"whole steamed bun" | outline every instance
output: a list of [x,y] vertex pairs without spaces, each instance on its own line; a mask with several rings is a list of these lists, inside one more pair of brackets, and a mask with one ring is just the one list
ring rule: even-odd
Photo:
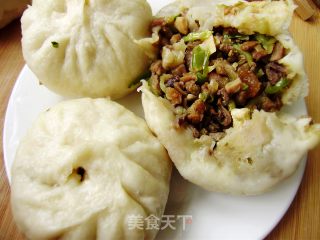
[[34,0],[32,4],[24,13],[22,19],[22,44],[23,54],[27,64],[45,86],[59,94],[72,97],[77,96],[103,97],[108,96],[114,99],[119,98],[134,90],[133,84],[147,69],[148,59],[141,47],[134,42],[148,35],[148,27],[152,18],[151,8],[145,0],[58,0],[54,1],[40,0]]
[[27,6],[28,3],[30,3],[30,0],[9,0],[11,1],[5,0],[0,0],[0,29],[7,25],[8,24],[13,20],[18,17],[21,16],[22,13]]
[[144,219],[150,216],[161,218],[168,196],[171,171],[171,163],[165,150],[156,138],[151,133],[144,121],[120,105],[109,100],[101,99],[78,99],[60,103],[40,115],[20,144],[17,152],[12,171],[12,192],[11,198],[14,217],[19,227],[29,239],[66,239],[85,240],[98,239],[102,240],[111,239],[153,239],[158,231],[154,228],[150,229],[145,226],[141,228],[129,226],[138,218]]

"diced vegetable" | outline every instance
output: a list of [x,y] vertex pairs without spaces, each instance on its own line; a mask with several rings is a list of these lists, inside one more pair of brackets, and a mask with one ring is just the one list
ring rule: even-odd
[[241,80],[238,77],[237,79],[227,83],[225,86],[225,88],[228,94],[233,94],[239,91],[240,91],[242,84]]
[[234,101],[232,99],[230,102],[229,100],[228,107],[229,111],[231,111],[231,110],[236,108],[236,105]]
[[214,94],[218,91],[219,85],[217,81],[213,79],[211,79],[208,85],[208,87],[210,91],[211,94]]
[[261,45],[262,43],[263,48],[268,52],[266,53],[271,54],[273,50],[274,45],[276,41],[277,40],[273,37],[271,37],[261,34],[256,34],[255,39],[256,37],[256,40],[260,42]]
[[283,90],[283,89],[289,85],[290,81],[286,78],[281,78],[276,84],[272,86],[272,85],[267,86],[265,90],[266,93],[269,94],[275,94]]
[[183,40],[186,42],[192,41],[199,40],[203,41],[211,36],[212,36],[213,31],[204,31],[202,32],[192,32],[187,35],[188,36],[183,37]]
[[186,18],[184,17],[177,17],[174,23],[175,28],[181,33],[183,34],[187,34],[188,32],[188,23]]
[[233,48],[241,54],[244,55],[249,65],[252,65],[253,64],[253,60],[252,55],[248,52],[242,50],[239,44],[235,44],[234,43]]
[[208,96],[206,93],[200,93],[199,95],[199,99],[203,101],[204,102],[207,100]]
[[260,68],[257,73],[257,77],[260,78],[261,77],[265,74],[261,68]]
[[162,65],[164,69],[167,69],[175,67],[183,63],[184,61],[186,46],[184,42],[182,40],[178,42],[173,44],[173,49],[171,49],[167,47],[163,47],[162,54]]
[[229,78],[231,80],[235,80],[239,77],[238,76],[235,70],[235,69],[230,63],[225,60],[221,59],[216,59],[218,60],[214,60],[214,66],[216,70],[217,73],[220,74],[224,75],[226,74]]
[[59,43],[54,41],[52,42],[51,43],[53,48],[58,48],[59,47]]
[[232,65],[228,64],[226,64],[225,63],[224,68],[228,76],[231,80],[236,80],[238,77],[237,72],[236,74],[235,70]]
[[187,96],[187,100],[190,101],[191,100],[195,100],[197,97],[196,96],[192,94],[188,94]]
[[216,46],[212,35],[204,41],[203,42],[203,43],[199,45],[200,47],[209,52],[209,56],[210,55],[216,52]]

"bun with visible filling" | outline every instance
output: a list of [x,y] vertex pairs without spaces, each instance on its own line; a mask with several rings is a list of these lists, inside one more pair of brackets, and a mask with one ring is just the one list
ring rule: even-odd
[[172,160],[183,177],[207,190],[250,195],[263,193],[294,172],[305,153],[320,141],[320,125],[311,124],[311,119],[306,117],[297,118],[283,113],[283,106],[292,104],[307,95],[308,83],[303,67],[302,55],[294,43],[287,30],[294,8],[292,1],[260,1],[256,2],[234,1],[189,1],[175,1],[161,10],[151,24],[153,33],[152,38],[142,40],[140,44],[149,50],[154,59],[150,69],[152,76],[141,86],[143,107],[148,125],[166,148]]

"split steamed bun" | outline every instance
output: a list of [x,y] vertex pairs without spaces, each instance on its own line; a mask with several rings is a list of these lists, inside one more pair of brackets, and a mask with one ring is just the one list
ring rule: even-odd
[[135,41],[148,35],[148,27],[152,17],[151,8],[145,0],[135,0],[131,1],[119,0],[60,0],[54,1],[34,0],[32,4],[25,12],[22,18],[22,42],[23,54],[27,64],[35,74],[41,83],[50,89],[64,96],[79,96],[120,98],[133,90],[132,83],[147,70],[148,58]]
[[130,230],[129,226],[130,216],[143,217],[143,219],[151,215],[161,218],[164,210],[169,190],[169,182],[171,171],[171,164],[165,150],[159,142],[151,133],[144,121],[116,103],[103,99],[81,99],[63,102],[42,113],[22,141],[17,152],[12,171],[12,193],[11,198],[14,217],[18,225],[28,238],[33,239],[131,239],[153,239],[158,230],[143,230],[135,228]]
[[[168,151],[170,157],[180,173],[184,178],[210,191],[216,191],[237,194],[255,195],[265,192],[295,172],[303,156],[320,142],[320,125],[311,123],[311,118],[296,118],[281,112],[275,113],[255,110],[251,112],[248,108],[236,108],[230,111],[231,125],[222,130],[223,137],[216,139],[208,134],[204,134],[198,138],[194,136],[190,123],[178,118],[178,107],[182,108],[191,116],[200,117],[201,107],[206,105],[195,105],[186,109],[183,101],[179,102],[179,88],[176,95],[167,92],[170,87],[175,88],[183,81],[181,76],[177,77],[180,81],[176,81],[174,77],[170,78],[173,82],[165,82],[164,74],[160,74],[159,81],[160,95],[154,90],[155,82],[152,78],[141,87],[142,95],[142,102],[146,120],[148,125]],[[197,0],[187,0],[183,1],[177,1],[160,10],[157,17],[168,21],[175,16],[183,16],[187,21],[187,28],[191,31],[199,32],[211,30],[215,27],[229,27],[236,28],[239,33],[249,35],[255,33],[265,34],[276,38],[286,48],[286,55],[278,62],[286,67],[288,76],[292,81],[291,85],[282,92],[281,99],[283,104],[290,104],[307,95],[308,83],[303,67],[302,54],[296,46],[287,31],[294,8],[292,1],[266,1],[250,2],[235,0],[225,1]],[[159,41],[161,26],[153,28],[153,37],[143,40],[139,43],[147,49],[149,45]],[[187,88],[181,87],[182,91],[189,93]],[[197,122],[195,117],[195,123],[201,127],[202,122]],[[162,51],[162,67],[165,59]],[[158,75],[153,73],[157,81]],[[203,102],[207,101],[199,99]]]
[[231,112],[234,126],[226,130],[226,136],[216,143],[211,137],[203,135],[199,140],[193,137],[191,129],[177,129],[175,125],[176,119],[172,106],[167,100],[156,96],[152,93],[146,83],[142,87],[142,103],[148,125],[168,151],[170,157],[180,173],[184,178],[210,191],[216,191],[237,194],[253,195],[263,193],[295,172],[303,156],[320,142],[320,125],[310,125],[311,119],[307,118],[296,119],[286,115],[278,116],[274,113],[269,113],[262,111],[254,111],[251,117],[248,108],[235,109]]
[[0,0],[0,29],[2,28],[8,24],[13,20],[21,15],[24,10],[27,6],[27,4],[31,1],[27,0],[9,0],[11,1],[5,0]]

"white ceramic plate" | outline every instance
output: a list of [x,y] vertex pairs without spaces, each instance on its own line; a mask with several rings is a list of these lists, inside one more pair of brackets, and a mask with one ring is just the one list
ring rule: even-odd
[[[189,183],[181,178],[175,170],[173,175],[170,194],[165,214],[171,216],[176,221],[172,223],[175,230],[168,228],[159,232],[156,240],[179,239],[187,240],[232,239],[262,239],[272,230],[282,217],[290,205],[296,193],[302,178],[306,161],[303,160],[297,172],[292,176],[283,182],[270,192],[259,196],[249,197],[233,196],[217,193],[212,193],[205,191],[194,185]],[[62,97],[55,94],[39,84],[40,83],[28,67],[24,67],[15,85],[10,98],[5,119],[3,141],[5,167],[10,181],[10,171],[16,150],[19,142],[38,114],[63,99]],[[117,102],[119,102],[143,118],[143,111],[141,106],[140,95],[136,92]],[[306,115],[306,108],[303,100],[285,110],[299,115]],[[153,1],[149,0],[155,12],[170,1]],[[192,215],[192,223],[188,221],[184,229],[183,227],[182,220],[177,220],[178,215]]]

